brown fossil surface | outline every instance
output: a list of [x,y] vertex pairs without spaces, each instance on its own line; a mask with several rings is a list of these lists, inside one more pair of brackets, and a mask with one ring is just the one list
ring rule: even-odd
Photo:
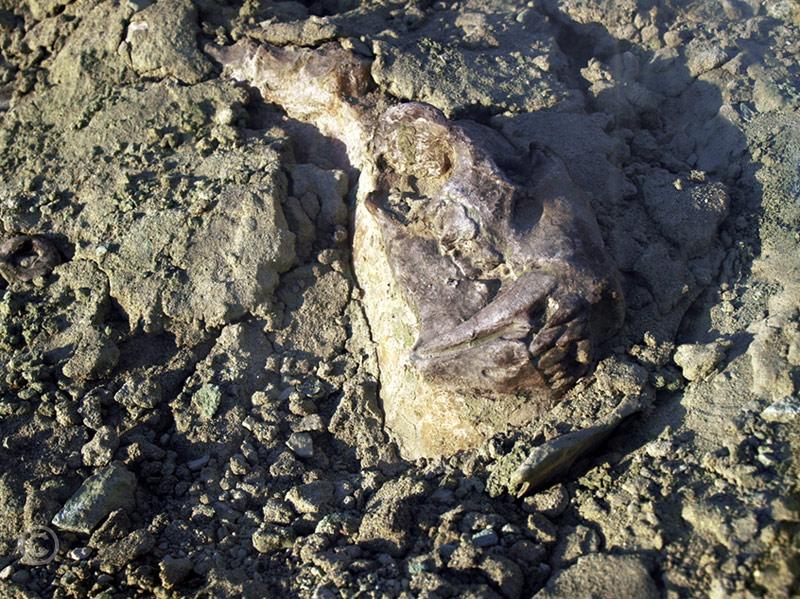
[[381,366],[381,398],[387,424],[407,457],[446,454],[475,445],[500,430],[532,420],[590,370],[596,346],[620,327],[625,309],[615,267],[607,255],[594,214],[582,192],[573,183],[563,162],[543,148],[521,153],[493,129],[472,121],[451,121],[433,106],[414,102],[396,104],[373,89],[368,62],[333,43],[314,49],[268,46],[247,39],[214,52],[232,78],[256,87],[266,101],[282,106],[289,117],[314,125],[320,132],[343,145],[350,166],[359,172],[355,217],[354,264]]

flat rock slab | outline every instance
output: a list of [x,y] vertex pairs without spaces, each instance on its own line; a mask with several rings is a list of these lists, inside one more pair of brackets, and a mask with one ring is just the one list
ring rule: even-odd
[[137,484],[135,475],[119,464],[111,464],[85,480],[81,486],[66,503],[53,519],[52,523],[59,528],[79,533],[88,534],[109,514],[113,511],[132,507],[135,501],[134,494]]
[[597,597],[621,599],[642,599],[659,597],[660,593],[647,570],[640,560],[634,556],[616,556],[601,554],[591,554],[578,559],[576,564],[555,574],[544,589],[534,596],[538,599],[573,598],[578,597]]

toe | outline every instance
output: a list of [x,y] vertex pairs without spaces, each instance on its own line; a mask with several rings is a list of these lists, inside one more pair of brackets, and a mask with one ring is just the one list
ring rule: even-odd
[[557,339],[559,339],[566,329],[562,326],[555,326],[541,329],[535,336],[529,348],[530,352],[534,357],[544,353],[551,348]]

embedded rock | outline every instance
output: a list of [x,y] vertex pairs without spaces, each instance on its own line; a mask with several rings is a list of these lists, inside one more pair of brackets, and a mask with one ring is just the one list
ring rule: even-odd
[[754,323],[749,327],[749,331],[755,335],[747,352],[750,357],[753,375],[752,382],[752,390],[757,396],[778,400],[795,395],[798,388],[797,383],[800,366],[800,316],[797,307],[800,302],[800,285],[790,285],[769,300],[769,313],[767,317]]
[[726,351],[732,343],[724,341],[715,341],[707,344],[685,344],[677,347],[674,358],[675,363],[680,367],[686,379],[692,381],[703,379],[713,373],[725,357]]
[[71,358],[67,361],[63,368],[64,375],[75,380],[89,380],[96,379],[109,373],[116,365],[119,358],[119,350],[116,344],[104,333],[92,327],[82,329],[75,351]]

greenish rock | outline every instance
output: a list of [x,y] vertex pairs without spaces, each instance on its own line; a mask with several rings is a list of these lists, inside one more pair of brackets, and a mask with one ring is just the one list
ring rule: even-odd
[[293,544],[295,536],[291,529],[273,525],[265,524],[258,529],[253,534],[251,539],[254,548],[259,552],[265,554],[272,553],[286,548],[290,548]]
[[78,533],[88,534],[112,511],[131,508],[135,502],[134,494],[137,484],[135,475],[118,463],[113,463],[86,479],[81,486],[65,504],[52,520],[53,524],[59,528]]
[[210,383],[202,386],[192,397],[192,405],[202,418],[207,420],[212,418],[217,411],[221,402],[221,393],[218,386]]

